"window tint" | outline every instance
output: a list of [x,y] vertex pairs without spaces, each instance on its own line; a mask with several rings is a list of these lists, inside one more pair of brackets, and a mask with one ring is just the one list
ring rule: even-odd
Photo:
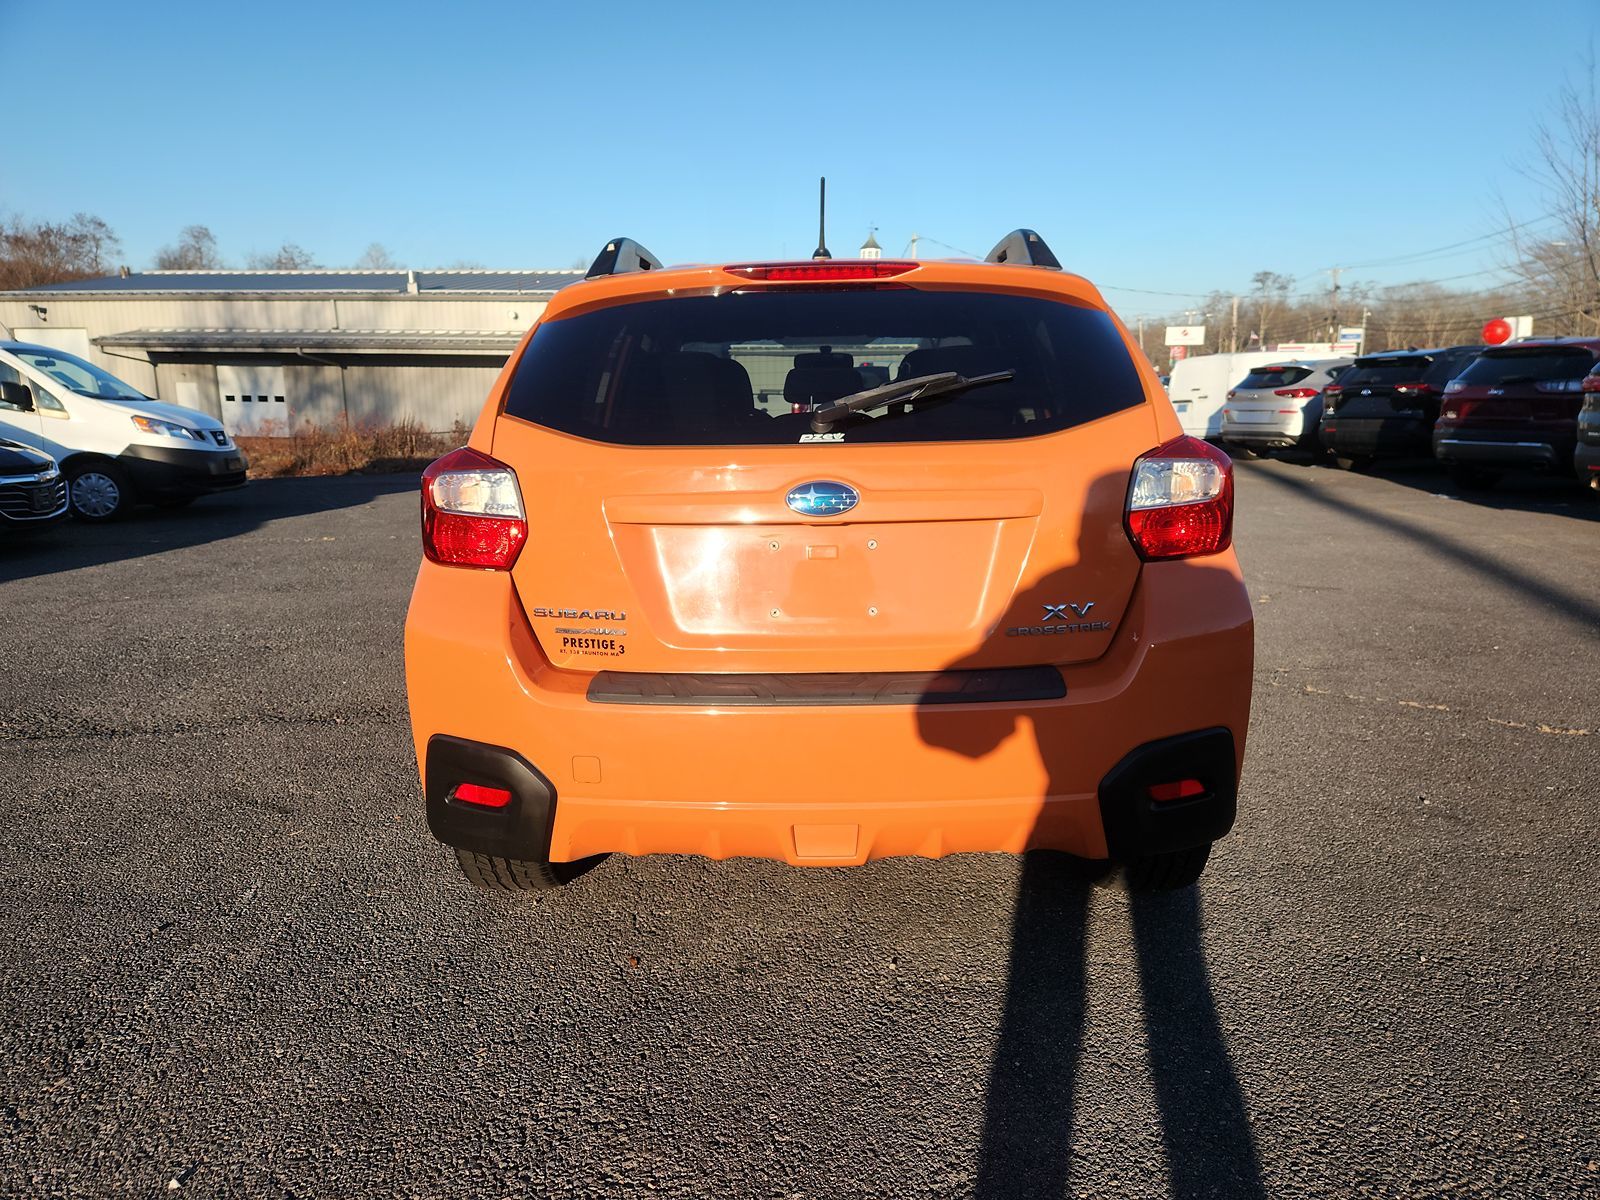
[[1595,364],[1595,355],[1586,348],[1574,346],[1570,348],[1536,347],[1489,351],[1482,354],[1457,377],[1468,386],[1492,386],[1509,383],[1580,379]]
[[1253,369],[1237,387],[1241,389],[1262,388],[1277,388],[1296,384],[1312,374],[1312,369],[1299,366],[1270,366]]
[[644,301],[615,306],[540,325],[516,369],[504,410],[507,414],[586,438],[628,445],[793,444],[810,431],[810,409],[887,381],[952,371],[967,377],[1010,370],[1013,379],[928,404],[898,403],[836,423],[844,441],[986,440],[1048,434],[1143,403],[1143,390],[1125,345],[1108,313],[1067,303],[989,293],[845,288],[759,291]]
[[1347,375],[1339,381],[1344,388],[1375,385],[1384,386],[1420,382],[1433,365],[1433,360],[1427,356],[1420,355],[1397,358],[1376,359],[1364,362],[1358,361]]

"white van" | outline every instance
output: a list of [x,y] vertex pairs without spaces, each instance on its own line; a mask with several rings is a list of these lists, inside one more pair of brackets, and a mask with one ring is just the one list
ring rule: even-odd
[[1183,359],[1174,364],[1168,387],[1168,395],[1187,435],[1203,438],[1214,438],[1222,432],[1224,406],[1228,391],[1236,386],[1253,368],[1283,362],[1296,356],[1276,350],[1210,354]]
[[69,481],[73,515],[92,522],[114,519],[140,500],[166,507],[181,507],[203,494],[240,487],[246,482],[247,461],[218,420],[197,411],[153,400],[82,358],[50,347],[0,340],[0,436],[38,448],[56,459]]

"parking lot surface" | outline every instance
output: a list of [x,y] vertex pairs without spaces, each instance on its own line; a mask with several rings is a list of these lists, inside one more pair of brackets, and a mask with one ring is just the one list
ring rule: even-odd
[[1256,698],[1238,821],[1197,890],[1145,899],[1044,864],[987,855],[809,871],[761,862],[612,856],[562,894],[533,903],[473,894],[423,824],[404,704],[400,628],[418,553],[414,481],[403,476],[274,481],[172,512],[0,546],[7,639],[0,713],[0,1002],[0,1191],[8,1195],[946,1196],[1559,1196],[1600,1194],[1600,901],[1600,700],[1600,505],[1551,484],[1519,483],[1467,500],[1431,471],[1361,476],[1273,461],[1240,464],[1238,541],[1257,616]]

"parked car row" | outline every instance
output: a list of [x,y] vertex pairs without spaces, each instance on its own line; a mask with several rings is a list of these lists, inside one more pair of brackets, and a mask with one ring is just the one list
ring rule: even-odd
[[[247,459],[218,420],[200,412],[154,400],[86,360],[51,347],[0,340],[0,517],[5,527],[40,528],[68,513],[85,521],[112,521],[140,502],[178,508],[205,494],[240,487],[246,482]],[[45,483],[66,497],[60,512],[22,509],[34,503]]]
[[1254,367],[1227,395],[1217,440],[1246,451],[1296,448],[1358,470],[1381,458],[1432,456],[1445,465],[1463,488],[1488,487],[1509,470],[1529,469],[1556,474],[1571,474],[1600,491],[1600,337],[1527,340],[1494,347],[1470,345],[1379,353],[1351,359],[1275,362]]

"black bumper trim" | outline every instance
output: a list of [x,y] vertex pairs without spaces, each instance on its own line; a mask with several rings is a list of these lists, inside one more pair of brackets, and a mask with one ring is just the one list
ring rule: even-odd
[[[1223,727],[1183,734],[1142,745],[1123,758],[1103,779],[1099,791],[1101,814],[1110,856],[1124,860],[1196,847],[1220,839],[1233,827],[1237,809],[1237,766],[1233,734]],[[1186,779],[1198,779],[1206,790],[1201,795],[1185,800],[1155,801],[1148,794],[1149,786]]]
[[592,703],[673,706],[770,707],[877,705],[906,705],[917,706],[978,703],[1010,703],[1062,699],[1067,687],[1059,669],[1047,666],[889,673],[688,674],[665,674],[601,671],[592,680],[586,696]]
[[127,447],[116,461],[126,470],[135,488],[143,495],[204,494],[243,486],[247,480],[248,459],[238,448],[197,449],[180,447],[171,448],[136,444]]
[[[446,845],[478,853],[528,861],[548,861],[556,804],[556,789],[549,779],[513,750],[445,735],[434,735],[427,744],[423,775],[427,822],[434,837]],[[513,798],[506,807],[497,809],[462,803],[452,798],[454,789],[463,782],[510,790]]]

